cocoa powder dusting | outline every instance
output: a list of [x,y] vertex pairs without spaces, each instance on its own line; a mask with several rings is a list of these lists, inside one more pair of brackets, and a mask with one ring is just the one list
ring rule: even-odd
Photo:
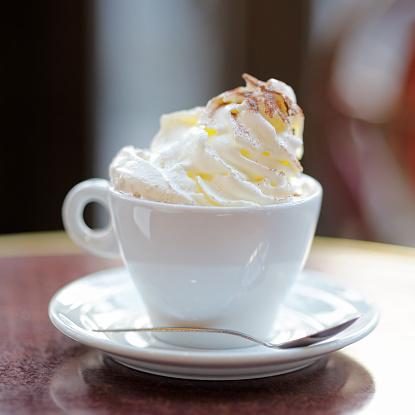
[[265,98],[264,102],[265,108],[265,113],[272,119],[277,113],[286,126],[288,123],[287,116],[291,116],[299,114],[303,114],[302,113],[301,109],[288,97],[280,92],[275,90],[270,84],[260,81],[254,77],[248,74],[243,74],[243,79],[247,82],[261,89]]
[[236,137],[240,137],[246,140],[249,140],[253,145],[257,145],[255,141],[253,140],[252,139],[250,132],[240,123],[237,117],[237,114],[232,114],[232,126]]

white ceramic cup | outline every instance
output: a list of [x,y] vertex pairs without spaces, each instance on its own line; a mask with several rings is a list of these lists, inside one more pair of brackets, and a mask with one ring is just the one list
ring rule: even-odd
[[[80,183],[68,193],[63,206],[63,219],[66,230],[73,241],[90,252],[105,257],[121,256],[145,304],[152,325],[166,327],[207,327],[231,329],[247,333],[265,340],[272,334],[278,315],[278,310],[289,290],[304,267],[314,235],[319,215],[322,196],[322,186],[313,178],[304,176],[308,186],[312,189],[311,195],[291,202],[261,207],[214,207],[177,205],[148,201],[124,195],[114,190],[106,180],[93,179]],[[184,346],[214,348],[242,347],[254,344],[234,336],[185,333],[162,333],[157,336],[167,342]],[[84,207],[91,202],[96,202],[105,206],[110,214],[109,224],[105,229],[93,230],[86,225],[83,216]]]

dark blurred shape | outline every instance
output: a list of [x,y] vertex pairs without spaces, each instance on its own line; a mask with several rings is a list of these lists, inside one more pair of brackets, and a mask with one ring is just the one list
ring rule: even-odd
[[[388,134],[389,140],[389,144],[396,157],[400,162],[405,173],[410,183],[411,188],[415,193],[415,39],[406,80],[398,106],[397,115],[390,125]],[[414,31],[414,40],[415,38],[415,30]]]
[[64,196],[73,185],[90,174],[84,160],[88,145],[86,90],[85,86],[88,42],[87,33],[87,3],[82,0],[62,1],[47,0],[39,2],[5,2],[2,7],[0,30],[0,46],[2,61],[0,72],[0,126],[1,131],[0,152],[0,233],[52,230],[62,228],[60,209]]
[[[283,81],[292,87],[297,95],[297,99],[301,106],[303,98],[302,83],[305,63],[309,30],[309,16],[311,4],[308,0],[299,0],[292,2],[281,0],[249,0],[246,15],[246,49],[247,59],[245,71],[264,81],[272,77]],[[237,85],[240,85],[240,80],[237,80]]]

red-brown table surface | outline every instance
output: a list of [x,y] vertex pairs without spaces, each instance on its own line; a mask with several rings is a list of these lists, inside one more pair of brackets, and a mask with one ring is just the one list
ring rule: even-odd
[[374,297],[380,306],[382,314],[378,327],[364,339],[340,351],[332,353],[311,367],[289,374],[255,380],[233,381],[198,381],[174,379],[142,373],[117,364],[97,351],[82,345],[60,333],[49,321],[47,310],[52,295],[65,284],[96,271],[120,265],[118,261],[101,259],[83,253],[70,242],[64,233],[0,236],[0,414],[49,414],[62,413],[85,414],[215,414],[343,414],[351,413],[374,414],[415,414],[415,355],[415,249],[355,241],[324,238],[315,238],[307,268],[329,273],[334,278],[352,285]]

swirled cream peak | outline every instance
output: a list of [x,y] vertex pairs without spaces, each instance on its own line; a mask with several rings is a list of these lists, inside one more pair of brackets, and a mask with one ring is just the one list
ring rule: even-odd
[[302,139],[304,118],[292,88],[280,81],[273,79],[264,82],[244,73],[246,85],[223,93],[209,101],[206,106],[161,116],[161,126],[149,149],[137,149],[131,146],[122,148],[110,165],[111,182],[115,189],[123,193],[149,200],[177,204],[228,206],[266,205],[284,202],[308,194],[302,177],[302,167],[299,161],[302,155],[303,143]]

